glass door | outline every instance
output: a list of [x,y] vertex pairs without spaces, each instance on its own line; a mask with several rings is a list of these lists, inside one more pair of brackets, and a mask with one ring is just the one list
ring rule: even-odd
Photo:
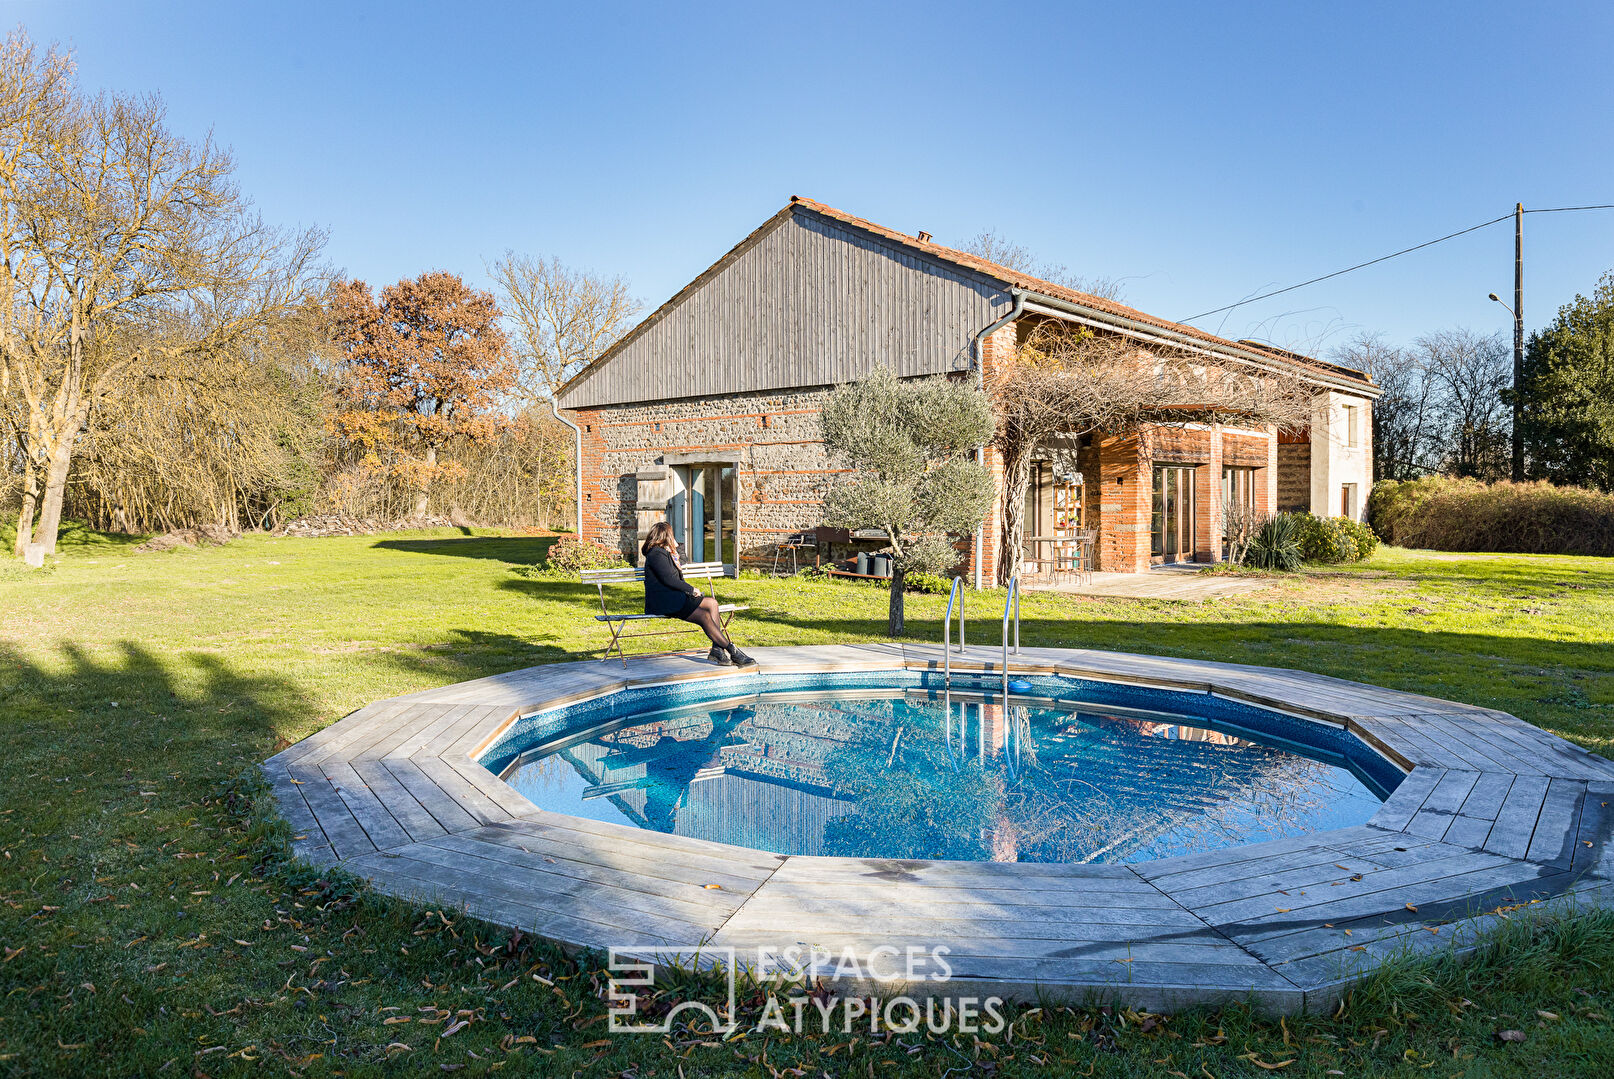
[[1155,466],[1153,470],[1153,494],[1151,524],[1151,554],[1153,560],[1166,563],[1192,561],[1195,553],[1195,469],[1188,467]]
[[734,557],[735,483],[735,467],[714,464],[674,466],[675,492],[668,501],[667,513],[685,563],[724,562],[727,572],[733,572]]

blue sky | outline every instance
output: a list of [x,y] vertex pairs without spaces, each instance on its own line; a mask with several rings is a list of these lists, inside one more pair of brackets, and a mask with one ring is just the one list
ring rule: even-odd
[[[797,193],[947,244],[991,228],[1078,273],[1124,278],[1128,303],[1176,319],[1392,251],[1508,212],[1517,200],[1529,207],[1614,202],[1614,83],[1605,75],[1614,4],[1134,4],[949,4],[682,5],[494,3],[148,3],[33,0],[0,5],[37,39],[72,46],[86,87],[162,93],[178,131],[214,135],[237,153],[241,183],[272,221],[327,226],[333,262],[376,285],[439,267],[485,283],[484,264],[508,247],[622,275],[654,307]],[[1435,248],[1200,323],[1217,332],[1324,350],[1358,329],[1382,330],[1397,341],[1452,325],[1505,329],[1507,316],[1485,293],[1511,291],[1512,229],[1501,224]],[[1532,328],[1614,266],[1614,211],[1526,217],[1526,312]]]

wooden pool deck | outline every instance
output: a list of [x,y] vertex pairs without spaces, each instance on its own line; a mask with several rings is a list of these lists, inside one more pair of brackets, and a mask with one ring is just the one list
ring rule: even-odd
[[[470,913],[581,948],[625,947],[661,960],[804,945],[830,950],[948,946],[953,980],[931,986],[935,994],[1089,998],[1154,1009],[1247,998],[1272,1013],[1332,1006],[1342,989],[1385,957],[1467,946],[1478,933],[1520,909],[1614,903],[1614,764],[1505,713],[1291,670],[1074,649],[1026,648],[1010,668],[1216,694],[1349,731],[1408,775],[1367,825],[1128,866],[920,861],[788,856],[541,811],[476,760],[516,718],[557,704],[669,681],[736,678],[737,671],[685,655],[631,659],[628,667],[589,660],[526,669],[372,703],[264,763],[301,859],[352,871],[389,893]],[[761,674],[940,667],[939,646],[872,645],[755,648]],[[973,648],[952,660],[954,670],[995,671],[999,651]],[[871,985],[847,980],[845,991],[869,992]]]

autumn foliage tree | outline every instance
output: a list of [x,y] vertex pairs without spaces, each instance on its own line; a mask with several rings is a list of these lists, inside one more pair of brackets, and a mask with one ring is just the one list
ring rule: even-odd
[[492,294],[468,287],[457,274],[435,271],[383,288],[378,302],[366,283],[354,280],[336,285],[331,300],[336,344],[343,358],[339,408],[330,420],[335,433],[359,448],[367,468],[384,469],[414,492],[413,514],[418,517],[426,513],[435,479],[462,474],[463,467],[443,456],[456,444],[487,442],[506,421],[498,408],[515,385],[516,370],[499,323],[500,313]]

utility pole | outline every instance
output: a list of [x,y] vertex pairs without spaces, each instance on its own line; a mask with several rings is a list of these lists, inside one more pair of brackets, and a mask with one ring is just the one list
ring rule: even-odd
[[1523,204],[1517,202],[1515,212],[1515,282],[1514,286],[1513,385],[1512,412],[1511,477],[1515,483],[1525,479],[1524,456],[1524,405],[1522,395],[1522,386],[1524,362],[1523,279]]

